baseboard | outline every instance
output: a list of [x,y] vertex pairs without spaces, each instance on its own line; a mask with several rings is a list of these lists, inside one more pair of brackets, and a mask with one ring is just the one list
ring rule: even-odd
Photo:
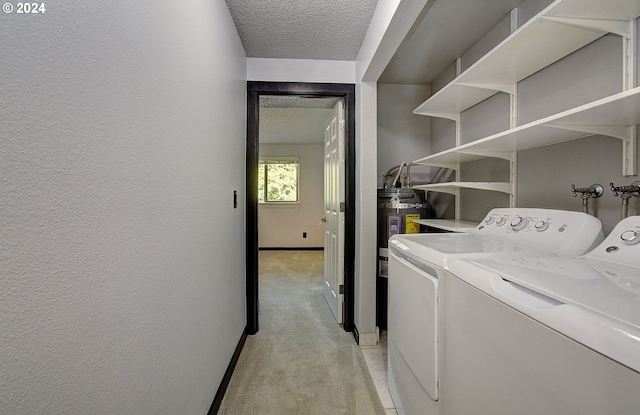
[[379,340],[379,336],[377,332],[369,332],[367,333],[359,333],[358,340],[358,342],[357,340],[359,346],[374,346],[378,344]]
[[235,350],[231,360],[224,375],[220,385],[209,410],[208,415],[216,415],[220,407],[226,391],[239,358],[247,337],[247,329],[246,326]]
[[258,250],[265,251],[315,251],[319,251],[324,250],[324,247],[259,247]]

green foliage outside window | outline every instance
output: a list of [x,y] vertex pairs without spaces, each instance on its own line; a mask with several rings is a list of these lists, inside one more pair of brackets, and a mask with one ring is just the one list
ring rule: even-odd
[[258,166],[258,196],[259,202],[298,202],[298,174],[299,164],[296,162],[280,162],[268,161],[266,162],[260,162]]

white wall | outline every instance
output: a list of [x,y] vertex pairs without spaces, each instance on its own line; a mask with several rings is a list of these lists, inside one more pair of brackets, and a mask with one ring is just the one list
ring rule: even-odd
[[[244,233],[244,152],[246,115],[246,57],[224,1],[81,2],[62,0],[47,4],[45,15],[3,15],[0,27],[0,199],[0,316],[0,409],[7,414],[206,414],[245,325]],[[233,189],[239,190],[239,208],[233,209]]]
[[[320,220],[324,215],[323,210],[324,180],[324,148],[323,143],[317,144],[259,144],[259,157],[277,156],[288,157],[299,157],[300,168],[299,185],[299,193],[300,203],[294,205],[272,204],[259,204],[258,217],[258,243],[260,248],[271,247],[324,247],[324,226],[319,226]],[[303,232],[307,232],[307,239],[303,238]],[[319,131],[321,136],[324,131]]]
[[314,82],[325,83],[344,83],[351,84],[355,83],[355,63],[351,61],[334,61],[299,59],[281,59],[249,58],[247,61],[247,80],[252,81],[285,82],[305,82],[310,83]]
[[[382,189],[383,181],[383,176],[390,168],[403,162],[410,162],[417,159],[419,154],[429,154],[430,149],[429,142],[430,118],[422,115],[413,114],[413,110],[428,98],[430,90],[428,85],[382,84],[378,83],[377,124],[377,187]],[[430,167],[416,165],[411,168],[412,185],[429,183],[430,175]],[[407,173],[405,168],[402,173]]]

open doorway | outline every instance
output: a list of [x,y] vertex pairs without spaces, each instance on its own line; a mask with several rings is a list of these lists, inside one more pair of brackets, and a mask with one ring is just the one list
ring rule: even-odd
[[247,334],[255,334],[259,329],[258,255],[259,244],[258,221],[258,201],[260,197],[258,189],[260,132],[259,128],[261,99],[267,98],[272,99],[279,97],[316,98],[336,98],[344,103],[345,133],[345,161],[344,182],[345,191],[344,206],[344,245],[343,258],[344,280],[342,321],[345,331],[352,331],[354,319],[354,298],[355,206],[355,85],[334,84],[282,83],[248,82],[247,123],[246,195],[247,200],[246,245],[247,265],[246,269],[247,311]]

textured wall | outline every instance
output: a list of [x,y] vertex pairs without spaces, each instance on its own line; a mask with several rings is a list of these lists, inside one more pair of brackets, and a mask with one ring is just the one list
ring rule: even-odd
[[[79,2],[63,0],[47,4],[44,15],[3,14],[0,19],[0,296],[0,413],[12,414],[206,414],[245,324],[244,283],[244,154],[246,57],[224,2],[202,1]],[[239,209],[232,209],[233,189],[240,190]]]
[[247,58],[247,80],[252,81],[287,82],[308,82],[331,83],[355,83],[355,62],[349,61],[298,59],[279,59],[257,58]]
[[[409,163],[426,154],[430,154],[429,138],[430,124],[430,118],[420,115],[413,114],[413,110],[419,105],[424,102],[429,95],[429,86],[423,85],[378,84],[377,93],[377,117],[378,121],[377,136],[377,184],[379,189],[383,187],[383,176],[390,168],[403,162]],[[416,165],[411,170],[412,184],[428,183],[430,179],[430,171],[428,167]]]

